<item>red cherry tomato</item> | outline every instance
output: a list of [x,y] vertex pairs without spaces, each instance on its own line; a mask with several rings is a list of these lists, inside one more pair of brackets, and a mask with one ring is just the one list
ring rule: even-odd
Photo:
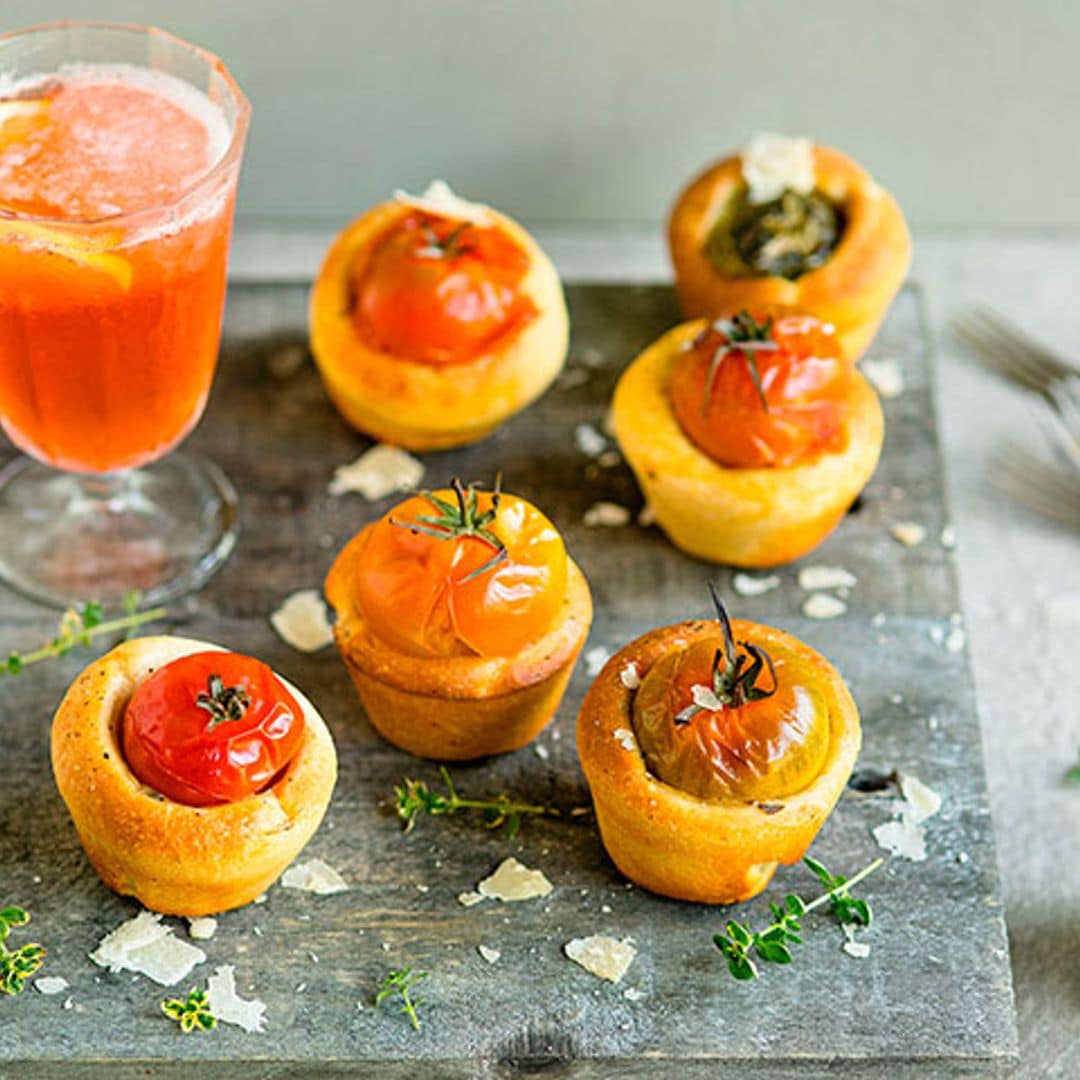
[[136,689],[124,713],[122,729],[123,750],[130,769],[142,783],[176,802],[194,806],[206,806],[237,801],[264,789],[298,752],[304,731],[304,716],[296,700],[266,664],[252,658],[230,652],[208,651],[182,657],[157,670]]
[[[720,320],[703,330],[690,349],[676,360],[669,387],[673,409],[686,435],[703,451],[720,464],[730,468],[789,467],[824,451],[841,451],[847,444],[846,422],[851,384],[851,366],[843,357],[831,329],[812,316],[785,314],[770,321],[743,313],[734,320]],[[718,324],[739,326],[741,319],[743,330],[763,337],[740,350],[739,336],[717,328]],[[754,378],[752,365],[756,365],[761,389]]]
[[528,254],[498,226],[481,226],[418,212],[409,214],[379,241],[370,259],[349,282],[355,299],[353,315],[358,331],[379,350],[402,358],[437,365],[465,362],[494,347],[500,339],[515,332],[536,315],[535,305],[520,289],[530,265]]

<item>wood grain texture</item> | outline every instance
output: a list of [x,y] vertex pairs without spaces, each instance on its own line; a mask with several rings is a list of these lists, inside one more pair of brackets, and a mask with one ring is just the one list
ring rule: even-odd
[[[384,804],[402,774],[436,780],[435,770],[386,746],[366,723],[344,669],[332,651],[305,657],[278,640],[265,618],[290,590],[319,585],[335,553],[351,534],[389,506],[325,494],[333,469],[366,447],[334,414],[309,362],[283,380],[270,360],[303,345],[304,289],[237,289],[230,297],[226,345],[209,412],[190,444],[221,463],[242,492],[243,533],[235,556],[201,594],[175,606],[170,628],[258,655],[303,689],[325,716],[337,740],[342,774],[326,821],[307,850],[336,866],[354,887],[323,899],[274,887],[267,901],[224,917],[192,984],[223,963],[235,963],[239,990],[265,999],[272,1032],[257,1037],[226,1026],[205,1037],[183,1037],[157,1011],[165,991],[145,980],[100,972],[85,955],[135,907],[104,890],[87,863],[50,777],[47,752],[50,713],[87,656],[73,656],[0,684],[6,766],[0,786],[0,899],[32,909],[34,937],[51,948],[47,969],[72,983],[67,995],[0,1000],[0,1076],[191,1076],[414,1075],[417,1060],[431,1062],[441,1076],[706,1076],[726,1066],[741,1075],[912,1075],[932,1063],[956,1076],[1004,1073],[1016,1054],[1008,955],[967,656],[935,644],[958,608],[952,558],[937,540],[947,521],[919,296],[909,289],[896,302],[875,350],[901,362],[907,389],[887,406],[883,462],[857,510],[807,563],[841,564],[857,576],[845,616],[825,623],[803,618],[795,567],[780,570],[780,588],[752,600],[729,595],[738,614],[789,629],[830,658],[849,681],[864,718],[863,766],[911,771],[946,797],[928,828],[929,859],[921,865],[893,859],[865,885],[876,912],[865,961],[846,956],[838,927],[817,919],[791,968],[766,970],[752,986],[732,982],[709,938],[728,912],[661,900],[626,886],[603,855],[591,816],[568,816],[588,799],[573,748],[573,720],[589,680],[580,664],[554,726],[535,748],[453,772],[469,794],[502,790],[562,808],[564,820],[527,821],[513,845],[466,818],[422,821],[405,837]],[[487,479],[501,467],[506,487],[537,502],[555,520],[592,585],[597,615],[589,645],[613,649],[652,626],[706,613],[705,565],[675,551],[654,528],[586,529],[581,516],[599,498],[638,508],[641,499],[625,466],[602,469],[574,449],[577,423],[600,425],[618,371],[677,317],[666,287],[571,287],[573,388],[559,387],[480,446],[427,456],[428,480]],[[869,830],[890,817],[890,800],[848,793],[812,849],[832,868],[851,873],[879,853]],[[463,908],[455,900],[510,853],[544,870],[557,888],[545,902]],[[601,983],[562,957],[562,943],[594,932],[634,937],[640,952],[621,986]],[[371,1006],[372,989],[389,968],[407,964],[429,972],[423,1030],[416,1035],[401,1016]],[[51,615],[5,594],[4,645],[29,646],[50,631]],[[814,888],[808,872],[782,869],[768,895],[739,911],[757,924],[774,894]],[[927,541],[909,550],[890,538],[889,526],[912,519],[927,527]],[[492,967],[475,952],[480,943],[503,951]],[[622,996],[628,986],[645,993],[639,1002]]]

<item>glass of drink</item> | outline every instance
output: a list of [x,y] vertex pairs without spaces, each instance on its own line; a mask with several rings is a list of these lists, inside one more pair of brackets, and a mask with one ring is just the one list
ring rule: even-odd
[[223,562],[236,542],[236,491],[216,465],[185,453],[168,454],[196,425],[207,401],[219,347],[235,193],[251,108],[220,59],[155,28],[67,22],[0,35],[0,426],[23,453],[0,471],[0,580],[39,599],[61,605],[94,598],[112,604],[134,589],[151,603],[197,588]]

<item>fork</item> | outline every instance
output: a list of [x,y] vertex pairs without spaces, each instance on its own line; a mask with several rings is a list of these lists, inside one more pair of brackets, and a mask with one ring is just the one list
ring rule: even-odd
[[1040,514],[1080,529],[1080,472],[1054,465],[1014,442],[1008,442],[1003,449],[995,454],[992,461],[991,478],[994,485],[1005,494]]

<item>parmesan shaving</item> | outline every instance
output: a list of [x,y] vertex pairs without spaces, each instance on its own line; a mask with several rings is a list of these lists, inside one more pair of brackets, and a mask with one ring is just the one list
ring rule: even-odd
[[485,898],[481,893],[474,891],[468,891],[457,894],[457,899],[458,903],[465,907],[471,907],[482,902]]
[[266,1004],[260,1000],[255,999],[249,1000],[241,998],[236,994],[235,979],[235,968],[231,965],[222,965],[207,979],[207,991],[214,1016],[220,1021],[238,1026],[248,1033],[257,1033],[264,1031]]
[[918,546],[926,539],[926,530],[924,526],[914,522],[900,522],[893,525],[890,531],[893,538],[905,546],[910,547]]
[[189,929],[189,937],[196,940],[208,940],[214,936],[217,928],[217,920],[210,917],[197,917],[188,919]]
[[45,995],[53,995],[61,993],[69,987],[69,983],[65,978],[58,976],[45,976],[35,980],[33,984],[35,989],[39,992]]
[[458,220],[467,220],[475,224],[489,224],[493,217],[491,208],[483,204],[466,201],[457,196],[446,182],[435,178],[421,196],[413,196],[400,189],[394,191],[395,201],[437,216]]
[[598,501],[587,510],[583,517],[583,521],[586,527],[598,527],[617,528],[626,526],[629,522],[631,515],[629,509],[624,506],[607,501]]
[[853,588],[857,583],[857,578],[844,568],[837,566],[816,565],[802,568],[798,574],[798,584],[804,591],[815,591],[828,589]]
[[811,595],[805,602],[803,606],[803,612],[807,617],[821,620],[834,618],[846,613],[847,605],[841,600],[829,594],[819,592]]
[[902,372],[896,361],[891,358],[865,359],[860,365],[860,369],[883,399],[895,399],[903,393],[905,386]]
[[870,946],[864,942],[858,942],[856,939],[856,929],[854,925],[850,924],[843,924],[843,931],[845,939],[843,946],[843,951],[852,957],[862,959],[870,955]]
[[638,953],[630,938],[620,940],[600,935],[595,935],[584,938],[574,939],[564,944],[564,951],[567,957],[591,974],[616,984],[623,978]]
[[815,174],[812,141],[806,138],[793,138],[771,133],[759,133],[754,136],[740,155],[743,178],[749,187],[749,201],[753,204],[761,204],[780,197],[787,189],[806,195],[815,187]]
[[503,861],[493,873],[478,884],[477,889],[482,896],[504,902],[518,902],[545,897],[553,891],[552,884],[541,871],[529,869],[512,856]]
[[743,573],[735,573],[732,583],[735,590],[740,596],[752,597],[764,594],[780,586],[780,578],[775,575],[764,577],[756,577]]
[[493,965],[501,958],[501,951],[483,944],[477,945],[477,950],[482,959],[490,965]]
[[376,501],[398,492],[412,491],[418,486],[424,474],[424,465],[410,454],[398,448],[379,443],[350,463],[336,468],[327,490],[330,495],[337,496],[352,492],[360,493],[367,501]]
[[114,973],[128,971],[144,975],[161,985],[172,986],[187,976],[195,966],[205,961],[206,956],[201,949],[175,937],[170,927],[161,924],[161,914],[144,911],[118,927],[104,938],[90,957],[94,963]]
[[939,812],[942,802],[942,796],[933,790],[913,775],[902,774],[900,780],[901,792],[905,800],[910,807],[910,811],[916,823],[921,823]]
[[274,629],[285,642],[299,651],[309,653],[317,651],[333,642],[333,632],[328,617],[327,607],[320,593],[314,589],[303,589],[290,594],[278,609],[271,614],[270,621]]
[[923,823],[939,812],[943,798],[913,775],[902,774],[900,783],[903,799],[894,801],[893,806],[894,819],[873,828],[873,834],[878,845],[894,854],[912,861],[924,861],[927,855]]
[[332,895],[349,890],[349,885],[338,872],[321,859],[313,858],[304,863],[291,865],[280,880],[281,886],[322,895]]

